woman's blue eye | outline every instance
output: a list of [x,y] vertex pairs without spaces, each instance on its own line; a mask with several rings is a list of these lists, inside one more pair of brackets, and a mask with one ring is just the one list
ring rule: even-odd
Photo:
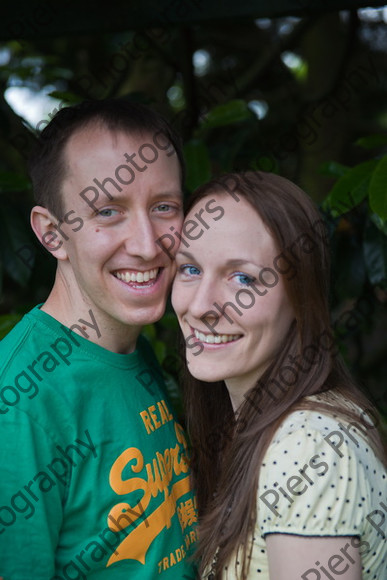
[[239,273],[235,275],[238,280],[238,282],[244,285],[248,285],[252,284],[255,280],[255,278],[245,274]]
[[199,275],[200,273],[199,269],[194,266],[190,265],[181,265],[179,269],[182,273],[194,276]]

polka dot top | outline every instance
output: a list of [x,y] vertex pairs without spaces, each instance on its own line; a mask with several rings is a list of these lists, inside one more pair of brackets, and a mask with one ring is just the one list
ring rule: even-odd
[[[350,546],[346,548],[350,563],[351,551],[358,550],[361,557],[363,580],[387,580],[387,472],[362,436],[355,423],[349,424],[340,418],[313,411],[295,411],[288,416],[277,431],[268,449],[261,467],[257,499],[258,516],[255,528],[248,580],[269,580],[268,561],[266,549],[265,536],[271,533],[294,534],[304,536],[353,536]],[[223,575],[225,580],[237,580],[239,561],[235,556],[226,568]],[[322,571],[317,570],[313,577],[327,578]],[[305,562],[305,571],[314,567],[314,562]],[[347,542],[343,538],[343,548]],[[355,536],[360,537],[362,544]]]

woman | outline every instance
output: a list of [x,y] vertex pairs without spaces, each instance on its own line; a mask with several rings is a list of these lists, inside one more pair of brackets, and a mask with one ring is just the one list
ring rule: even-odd
[[199,188],[191,198],[181,237],[172,301],[184,336],[187,367],[186,381],[187,420],[195,455],[193,462],[200,512],[199,551],[203,579],[335,580],[384,579],[386,554],[383,523],[387,520],[386,474],[382,464],[382,446],[375,423],[377,414],[354,384],[339,357],[332,338],[327,300],[329,266],[327,241],[322,221],[309,197],[290,181],[272,174],[250,172],[243,175],[230,174]]

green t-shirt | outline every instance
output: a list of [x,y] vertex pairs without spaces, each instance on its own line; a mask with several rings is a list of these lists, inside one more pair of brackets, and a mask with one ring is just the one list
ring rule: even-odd
[[6,580],[65,580],[92,579],[187,580],[195,578],[195,569],[190,559],[195,544],[197,515],[195,498],[189,485],[189,470],[186,459],[187,444],[184,432],[174,417],[166,396],[160,370],[146,341],[140,337],[136,351],[127,355],[113,353],[76,334],[36,307],[0,342],[0,463],[2,471],[0,482],[0,575]]

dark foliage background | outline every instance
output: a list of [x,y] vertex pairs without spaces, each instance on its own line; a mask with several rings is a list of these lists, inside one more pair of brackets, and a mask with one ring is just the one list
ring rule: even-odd
[[[183,135],[188,168],[187,193],[212,176],[230,170],[260,169],[280,173],[301,185],[319,205],[327,221],[332,242],[332,321],[341,349],[356,377],[386,415],[387,411],[386,379],[387,369],[386,303],[387,277],[387,8],[321,13],[296,17],[223,19],[200,22],[186,14],[185,25],[172,24],[173,17],[156,27],[113,33],[78,34],[48,38],[43,33],[0,43],[0,339],[34,304],[45,300],[53,281],[55,263],[34,239],[28,224],[32,197],[24,163],[36,132],[44,127],[57,109],[87,98],[99,99],[112,96],[123,96],[150,104],[166,115]],[[180,364],[176,349],[177,322],[170,309],[160,322],[145,329],[166,372],[172,395],[179,404],[176,378]],[[39,122],[28,121],[27,110],[16,112],[15,93],[15,87],[29,89],[29,95],[50,94],[53,101]]]

